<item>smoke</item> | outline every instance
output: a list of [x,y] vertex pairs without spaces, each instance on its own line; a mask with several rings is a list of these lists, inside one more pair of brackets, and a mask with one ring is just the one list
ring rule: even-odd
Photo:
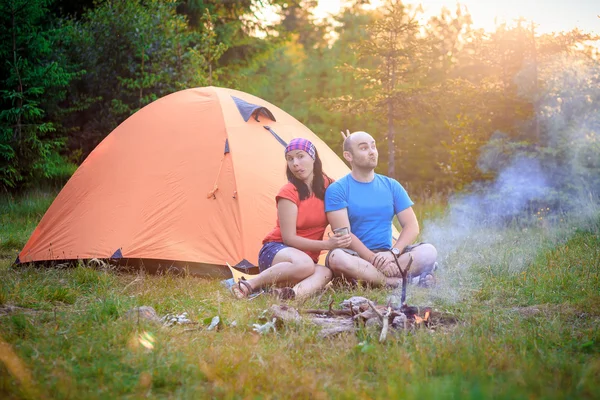
[[505,135],[496,134],[482,150],[479,166],[482,170],[496,172],[496,180],[474,184],[467,193],[456,195],[450,200],[444,217],[423,221],[423,240],[435,245],[438,251],[440,289],[431,294],[446,301],[457,301],[479,286],[477,270],[489,270],[516,273],[527,267],[542,250],[568,240],[576,230],[599,229],[600,208],[600,68],[592,60],[568,58],[564,55],[540,68],[544,90],[538,101],[538,114],[540,130],[539,144],[535,146],[511,142]]

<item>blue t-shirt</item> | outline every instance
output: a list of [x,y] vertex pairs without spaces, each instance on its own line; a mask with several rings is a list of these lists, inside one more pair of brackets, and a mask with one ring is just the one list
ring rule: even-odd
[[373,180],[367,183],[357,181],[349,174],[329,185],[325,194],[325,211],[329,212],[347,208],[351,230],[366,247],[372,250],[377,249],[389,249],[392,245],[392,219],[398,213],[410,207],[414,204],[409,197],[406,191],[398,181],[382,175],[376,174]]

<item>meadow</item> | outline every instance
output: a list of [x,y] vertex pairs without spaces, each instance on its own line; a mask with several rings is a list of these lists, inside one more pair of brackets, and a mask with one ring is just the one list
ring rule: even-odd
[[[385,343],[378,343],[379,331],[365,328],[328,339],[319,339],[317,327],[307,322],[284,324],[275,331],[261,335],[253,331],[253,324],[264,323],[263,312],[278,301],[266,294],[249,301],[236,301],[218,281],[181,274],[148,275],[142,271],[125,272],[105,264],[80,262],[60,269],[11,264],[56,193],[38,190],[17,198],[1,198],[0,211],[0,398],[224,398],[229,399],[332,398],[349,399],[394,398],[417,399],[591,399],[600,397],[600,214],[584,226],[578,225],[564,235],[547,227],[528,231],[508,227],[503,239],[484,249],[464,247],[445,260],[438,276],[440,285],[432,290],[409,287],[408,294],[410,304],[433,306],[440,313],[453,316],[456,322],[435,330],[419,329],[390,336]],[[389,291],[362,287],[354,289],[337,287],[304,302],[292,301],[287,304],[299,309],[337,307],[341,301],[355,295],[364,296],[382,304],[388,299]],[[194,324],[169,327],[125,317],[128,310],[142,305],[153,307],[159,315],[186,313]],[[522,251],[529,251],[531,243],[521,238],[534,236],[539,244],[530,261],[515,269],[511,260]],[[444,206],[432,201],[417,209],[420,221],[444,214]],[[207,329],[214,316],[220,317],[219,329]]]

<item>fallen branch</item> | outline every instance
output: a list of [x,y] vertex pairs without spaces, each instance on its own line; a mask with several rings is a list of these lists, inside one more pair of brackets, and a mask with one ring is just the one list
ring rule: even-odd
[[331,309],[329,310],[309,309],[307,310],[303,310],[301,311],[302,313],[311,314],[326,315],[331,316],[353,316],[353,312],[349,309],[343,310],[333,310]]
[[376,314],[381,322],[383,323],[383,319],[384,317],[376,308],[370,300],[368,303],[368,304],[370,307]]
[[382,320],[383,325],[381,333],[379,338],[379,342],[382,343],[386,340],[389,327],[389,323],[391,314],[392,314],[392,309],[389,305],[386,311],[386,312],[383,316],[383,322]]

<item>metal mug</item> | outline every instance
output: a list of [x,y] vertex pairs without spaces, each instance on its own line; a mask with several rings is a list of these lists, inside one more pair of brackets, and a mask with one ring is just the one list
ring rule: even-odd
[[[349,234],[349,232],[350,232],[348,227],[342,227],[333,230],[334,236],[341,236]],[[331,237],[331,232],[330,233],[329,231],[328,236]]]

